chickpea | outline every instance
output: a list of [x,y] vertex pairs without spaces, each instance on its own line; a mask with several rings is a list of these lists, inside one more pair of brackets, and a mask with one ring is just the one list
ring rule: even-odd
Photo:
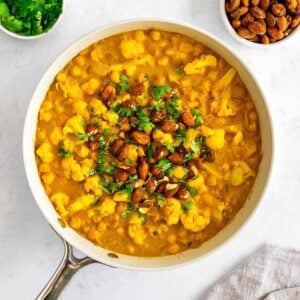
[[42,179],[45,184],[51,184],[53,181],[55,177],[53,173],[49,173],[42,175]]
[[179,245],[175,243],[171,244],[170,244],[167,249],[169,250],[167,251],[171,254],[176,254],[180,249]]
[[86,62],[87,64],[87,58],[85,56],[79,55],[81,56],[77,56],[74,60],[74,61],[77,65],[81,67],[85,66]]
[[121,235],[125,234],[124,233],[124,228],[120,227],[119,226],[116,230],[117,233]]
[[146,38],[146,37],[143,31],[139,30],[140,31],[136,31],[134,37],[135,35],[135,39],[140,42],[143,42]]
[[101,223],[98,223],[97,228],[99,231],[105,231],[107,227],[106,223],[103,222],[99,222]]
[[156,31],[152,31],[150,34],[151,38],[155,41],[156,41],[160,40],[161,36],[160,32]]
[[174,234],[169,234],[167,238],[169,243],[171,244],[175,242],[176,240],[176,235]]
[[158,64],[162,66],[167,66],[169,64],[169,60],[168,57],[165,56],[163,57],[158,60]]
[[130,245],[127,246],[128,250],[129,253],[132,254],[136,251],[135,250],[134,246],[130,244]]
[[255,121],[259,118],[258,117],[257,113],[253,110],[249,112],[248,117],[250,121]]
[[80,77],[82,73],[82,72],[81,68],[75,65],[76,66],[73,66],[70,70],[71,75],[75,77]]

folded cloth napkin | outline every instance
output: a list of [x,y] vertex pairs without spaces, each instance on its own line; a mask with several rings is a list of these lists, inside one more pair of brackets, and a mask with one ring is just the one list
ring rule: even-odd
[[207,293],[201,300],[251,300],[255,299],[276,300],[300,300],[300,251],[285,248],[281,248],[273,245],[266,245],[252,256],[247,259],[228,275],[223,278],[213,287]]

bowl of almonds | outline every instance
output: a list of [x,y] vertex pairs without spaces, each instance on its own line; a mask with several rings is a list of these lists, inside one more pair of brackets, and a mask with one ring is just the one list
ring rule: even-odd
[[226,27],[235,38],[244,44],[262,47],[275,43],[277,44],[287,40],[295,36],[300,27],[300,0],[221,0],[221,15]]

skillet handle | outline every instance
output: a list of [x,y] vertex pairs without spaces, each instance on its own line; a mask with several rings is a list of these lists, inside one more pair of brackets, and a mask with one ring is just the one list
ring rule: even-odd
[[67,242],[63,240],[64,246],[64,255],[60,264],[55,272],[49,281],[37,297],[36,300],[56,300],[70,281],[73,276],[77,271],[83,267],[92,263],[96,263],[96,261],[90,258],[86,257],[80,259],[75,257],[73,251],[72,247]]

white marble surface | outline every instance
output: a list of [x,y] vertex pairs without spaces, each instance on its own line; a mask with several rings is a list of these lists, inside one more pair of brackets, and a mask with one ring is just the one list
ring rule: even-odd
[[232,241],[225,247],[205,260],[190,266],[169,271],[146,273],[112,269],[96,264],[89,266],[82,270],[69,286],[62,298],[75,300],[80,299],[97,299],[192,300],[199,299],[202,294],[222,276],[267,241],[300,249],[300,154],[300,100],[299,96],[300,78],[300,34],[290,43],[275,48],[263,49],[250,48],[240,45],[225,31],[219,16],[219,0],[213,0],[129,0],[125,1],[119,0],[69,0],[62,21],[55,30],[42,39],[33,41],[22,41],[13,39],[0,32],[0,278],[0,291],[1,299],[33,299],[56,268],[62,254],[62,243],[50,228],[34,202],[25,177],[21,152],[21,141],[24,117],[29,100],[38,81],[54,58],[74,40],[90,30],[114,21],[138,17],[158,17],[188,22],[207,30],[225,41],[238,51],[260,81],[268,100],[273,118],[276,142],[275,166],[268,190],[259,209],[246,228]]

